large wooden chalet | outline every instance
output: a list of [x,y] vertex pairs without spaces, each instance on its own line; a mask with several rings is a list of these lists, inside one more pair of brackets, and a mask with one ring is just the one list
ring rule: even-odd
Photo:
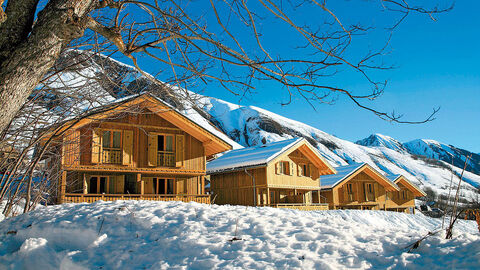
[[223,136],[207,130],[159,99],[149,94],[140,94],[93,110],[87,117],[68,121],[53,130],[52,133],[61,134],[56,142],[51,143],[54,152],[62,156],[61,161],[50,160],[49,166],[58,166],[59,176],[58,202],[93,202],[99,200],[135,199],[164,201],[169,200],[194,201],[204,203],[210,203],[210,197],[204,193],[206,168],[206,157],[228,150],[233,147],[219,137]]
[[314,196],[319,196],[320,182],[320,176],[335,173],[335,169],[329,165],[313,146],[304,139],[295,138],[288,140],[241,149],[233,150],[207,164],[207,172],[210,176],[210,190],[216,204],[226,204],[256,206],[266,206],[298,209],[303,210],[320,210],[329,209],[327,204],[318,203],[319,199]]

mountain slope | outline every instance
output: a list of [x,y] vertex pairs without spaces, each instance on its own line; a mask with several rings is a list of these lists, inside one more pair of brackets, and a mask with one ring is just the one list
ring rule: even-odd
[[[377,134],[355,143],[340,139],[313,127],[254,106],[242,106],[211,97],[207,97],[177,88],[169,86],[158,86],[140,74],[133,68],[103,56],[96,56],[90,58],[73,72],[57,75],[61,80],[62,76],[73,76],[76,82],[83,81],[89,87],[84,87],[78,90],[87,92],[94,88],[96,95],[104,95],[109,97],[104,100],[114,100],[129,94],[133,94],[145,91],[150,91],[198,122],[206,128],[215,132],[221,131],[227,135],[221,135],[236,148],[255,145],[298,137],[303,137],[316,147],[325,158],[335,166],[348,164],[354,162],[366,162],[388,174],[402,174],[422,187],[430,187],[440,193],[447,193],[451,178],[450,164],[442,160],[443,154],[428,155],[428,149],[420,152],[421,147],[415,147],[414,143],[403,144],[390,137]],[[470,184],[462,186],[462,196],[467,199],[474,194],[474,187],[480,187],[480,176],[470,172],[465,172],[465,181]],[[64,62],[73,61],[71,56],[77,57],[82,56],[81,52],[76,51],[64,57]],[[455,174],[460,174],[461,170],[458,161],[454,169]],[[461,159],[459,155],[463,153],[459,151],[454,153]],[[120,80],[124,87],[118,87]],[[74,74],[88,74],[83,76]],[[57,86],[52,83],[52,88]],[[440,153],[438,149],[434,153]]]

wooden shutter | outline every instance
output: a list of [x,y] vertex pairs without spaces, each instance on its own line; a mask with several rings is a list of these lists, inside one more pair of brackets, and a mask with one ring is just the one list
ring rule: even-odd
[[275,163],[275,172],[277,175],[280,174],[280,168],[279,170],[280,162],[276,162],[278,163]]
[[80,164],[79,159],[80,161],[80,131],[78,130],[70,130],[65,133],[65,136],[63,137],[62,152],[62,164],[65,165],[78,165]]
[[368,199],[368,184],[366,183],[365,182],[363,186],[364,188],[364,194],[365,200],[367,203]]
[[184,178],[179,178],[181,179],[176,179],[176,193],[179,194],[185,194],[186,192],[186,179]]
[[102,130],[100,129],[94,129],[92,133],[92,145],[91,162],[94,163],[101,163],[102,141],[101,143],[102,134]]
[[115,192],[117,194],[122,194],[124,193],[125,179],[125,175],[115,176],[116,183],[116,187]]
[[158,141],[158,136],[154,134],[148,134],[148,166],[157,166],[157,151],[158,145],[157,147]]
[[176,135],[176,146],[175,151],[176,167],[182,167],[184,166],[185,154],[185,142],[184,135]]
[[133,131],[131,130],[124,130],[123,133],[123,153],[122,164],[125,165],[131,165],[133,162]]

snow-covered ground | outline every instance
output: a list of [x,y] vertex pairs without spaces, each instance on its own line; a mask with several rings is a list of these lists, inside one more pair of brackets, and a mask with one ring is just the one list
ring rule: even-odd
[[[477,269],[480,264],[480,235],[474,222],[460,220],[455,228],[453,240],[445,240],[440,233],[423,241],[418,249],[408,254],[404,248],[431,231],[436,231],[440,226],[442,220],[429,218],[419,214],[415,215],[378,211],[334,211],[302,212],[296,210],[234,206],[203,205],[195,203],[132,201],[119,201],[88,204],[67,204],[42,208],[28,214],[0,221],[0,268],[5,269],[161,269],[170,268],[209,269],[213,268],[240,269],[345,269],[349,268],[364,269]],[[229,241],[236,236],[240,241]]]

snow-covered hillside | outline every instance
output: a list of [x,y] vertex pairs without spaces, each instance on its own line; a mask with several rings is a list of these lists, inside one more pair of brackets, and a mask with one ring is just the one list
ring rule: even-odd
[[[128,94],[134,94],[143,91],[150,91],[200,123],[206,128],[216,132],[220,130],[227,135],[222,137],[237,148],[288,139],[295,137],[303,137],[316,147],[325,158],[335,166],[356,162],[366,162],[378,169],[382,170],[387,174],[402,174],[422,187],[430,187],[440,193],[447,193],[451,178],[449,162],[444,161],[443,155],[430,153],[425,147],[415,146],[414,142],[403,144],[390,137],[377,134],[355,143],[341,139],[324,132],[319,129],[254,106],[242,106],[211,97],[207,97],[170,87],[160,87],[154,84],[132,68],[106,57],[96,56],[82,62],[82,68],[76,68],[74,73],[81,74],[85,70],[84,76],[76,75],[86,82],[83,92],[91,88],[99,95],[109,95],[114,99],[121,98]],[[475,191],[475,187],[480,187],[480,176],[471,172],[476,170],[471,170],[464,175],[466,183],[462,188],[462,197],[469,199]],[[61,62],[66,62],[73,58],[77,58],[78,51],[71,51]],[[463,152],[446,150],[455,154],[460,161]],[[459,162],[455,162],[454,172],[460,174]],[[120,81],[125,87],[119,87]],[[75,79],[76,84],[81,79]],[[63,75],[59,74],[59,81]],[[71,72],[67,76],[73,76]],[[454,180],[458,181],[457,175]],[[91,79],[96,77],[101,79]]]
[[[318,129],[294,120],[283,117],[279,115],[254,106],[241,106],[213,98],[204,97],[202,101],[202,109],[211,116],[211,120],[231,138],[244,146],[254,145],[297,137],[304,137],[317,148],[326,159],[335,165],[344,165],[354,162],[366,162],[388,174],[402,174],[422,187],[430,187],[440,193],[447,193],[451,178],[450,164],[440,160],[431,159],[416,155],[412,155],[404,145],[391,137],[378,134],[358,142],[366,145],[361,145],[337,138]],[[462,187],[462,196],[468,198],[473,195],[475,188],[480,186],[480,176],[467,171],[464,176],[467,184]],[[457,176],[462,172],[460,168],[454,167]]]
[[[88,204],[66,204],[47,207],[0,222],[0,268],[9,269],[177,269],[185,267],[189,269],[347,269],[477,269],[480,262],[480,237],[474,221],[460,221],[455,228],[453,240],[445,240],[441,232],[423,241],[419,248],[407,253],[406,247],[427,234],[439,230],[442,219],[434,219],[419,215],[378,211],[360,211],[356,210],[303,212],[296,210],[234,206],[203,205],[195,203],[135,201],[117,201]],[[231,241],[235,237],[239,240]]]

